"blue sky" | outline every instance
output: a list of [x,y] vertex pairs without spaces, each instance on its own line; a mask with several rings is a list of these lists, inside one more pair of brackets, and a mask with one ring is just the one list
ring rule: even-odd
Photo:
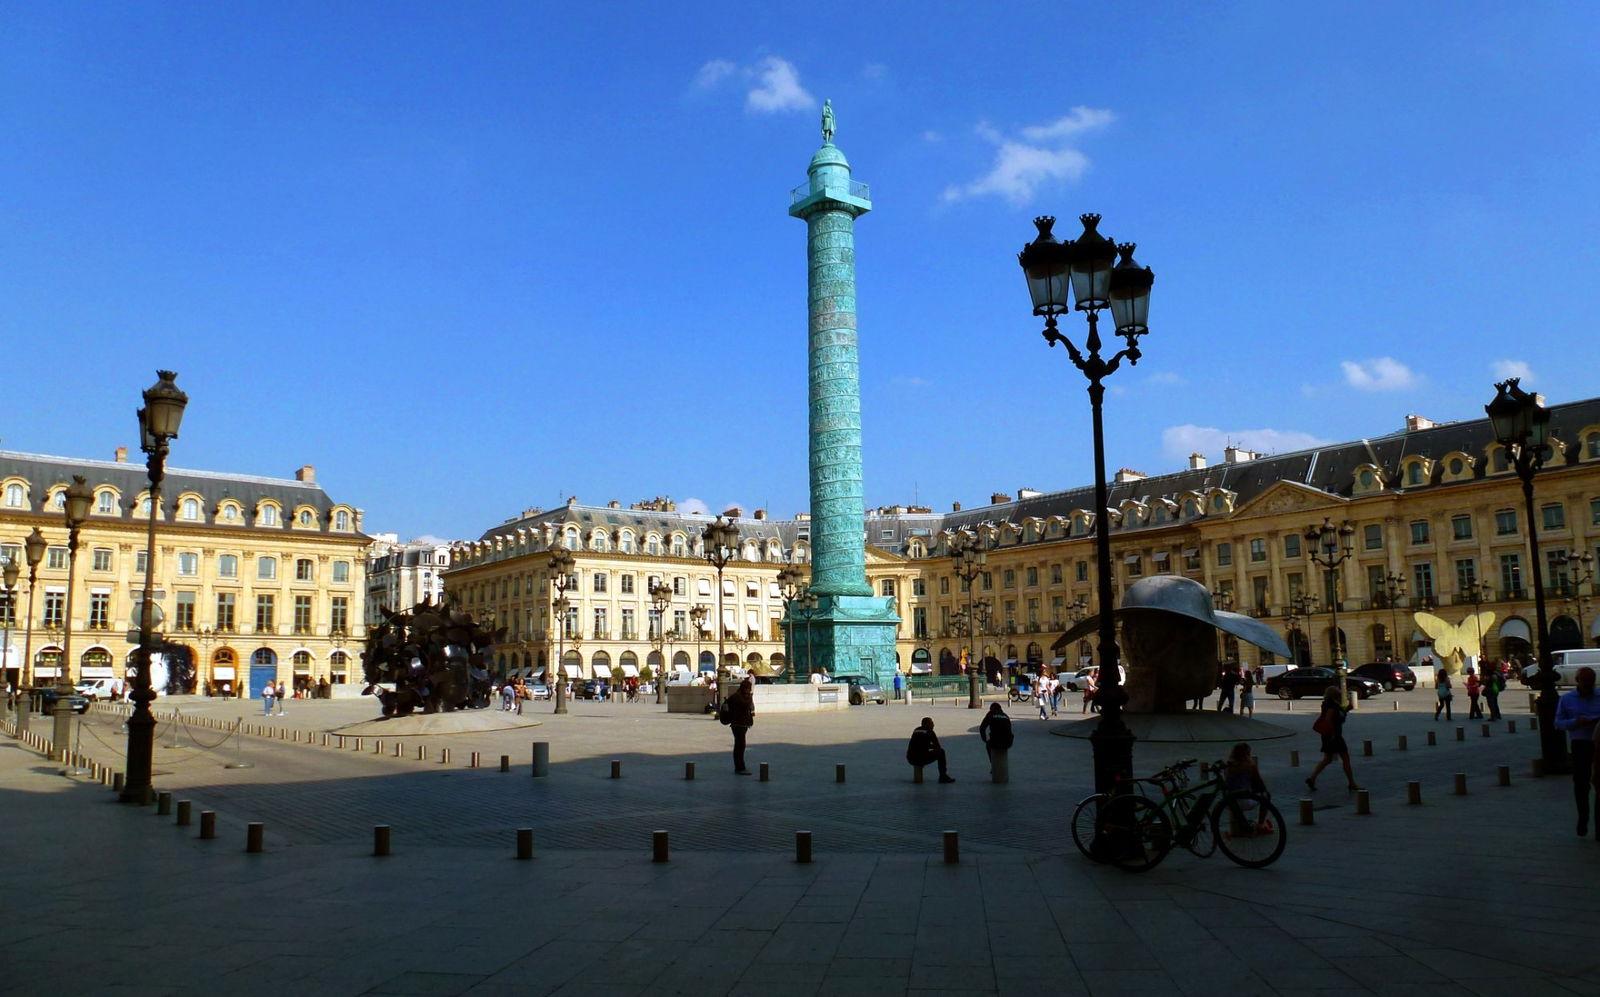
[[470,536],[527,506],[656,496],[793,512],[806,506],[804,227],[785,208],[816,144],[820,100],[833,99],[842,147],[876,202],[857,227],[867,502],[976,503],[995,490],[1071,487],[1092,477],[1083,379],[1040,338],[1014,258],[1037,215],[1094,212],[1157,273],[1144,361],[1113,376],[1108,405],[1110,463],[1157,472],[1231,440],[1273,449],[1397,430],[1408,411],[1443,419],[1478,416],[1497,375],[1520,370],[1553,401],[1596,394],[1594,242],[1600,170],[1600,13],[1587,4],[1088,5],[1055,3],[995,5],[809,4],[508,4],[9,5],[0,15],[0,338],[5,362],[0,447],[100,457],[137,440],[133,412],[157,365],[175,368],[192,401],[174,464],[280,476],[311,462],[332,494],[365,507],[368,530]]

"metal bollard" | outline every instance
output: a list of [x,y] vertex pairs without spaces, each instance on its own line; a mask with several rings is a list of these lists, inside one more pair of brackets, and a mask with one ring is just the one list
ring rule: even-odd
[[812,862],[812,831],[795,831],[795,862],[804,864]]
[[759,764],[759,774],[758,778],[760,782],[766,782],[770,781],[770,772],[769,763],[763,762]]
[[668,832],[664,830],[655,830],[652,834],[652,861],[656,863],[665,863],[669,861],[669,847]]
[[510,771],[510,755],[502,755],[500,758],[500,772],[505,773]]
[[842,783],[846,782],[846,764],[836,764],[836,783]]
[[440,754],[440,764],[449,764],[451,759],[450,748],[442,748]]
[[1314,824],[1313,800],[1306,798],[1299,799],[1299,823],[1302,825],[1310,825]]
[[1290,750],[1290,761],[1289,763],[1291,767],[1299,767],[1300,763],[1300,758],[1298,750]]
[[216,838],[216,813],[212,811],[202,811],[200,815],[200,826],[199,837],[204,840]]
[[1465,740],[1465,726],[1457,726],[1455,729],[1455,739],[1459,742]]
[[176,825],[180,827],[186,827],[191,825],[192,803],[188,800],[177,800],[176,819]]
[[418,746],[417,751],[417,761],[425,761],[426,759],[427,750],[425,746]]
[[1293,712],[1293,705],[1294,701],[1292,699],[1285,702],[1287,712]]
[[260,822],[249,822],[247,826],[247,834],[246,853],[258,853],[263,852],[264,824]]
[[1363,756],[1367,756],[1369,757],[1373,755],[1373,741],[1364,739],[1362,749]]
[[1417,781],[1412,781],[1407,783],[1407,803],[1410,805],[1421,805],[1422,801],[1421,783]]
[[684,780],[691,781],[695,779],[696,767],[696,763],[692,761],[687,761],[684,765]]
[[1539,728],[1539,718],[1535,716],[1529,718],[1529,731],[1537,731]]
[[1545,774],[1545,766],[1543,757],[1536,757],[1531,760],[1530,770],[1533,778],[1542,778]]
[[1532,693],[1528,693],[1528,709],[1530,713],[1536,713],[1537,709],[1537,702],[1536,695]]
[[1497,781],[1499,786],[1506,787],[1511,785],[1511,771],[1510,766],[1501,765],[1497,767]]
[[913,766],[913,782],[916,784],[922,784],[924,781],[924,766]]
[[959,855],[959,836],[956,830],[945,830],[943,834],[943,859],[946,864],[958,864],[960,860]]
[[363,738],[359,737],[353,738],[353,751],[359,752],[363,750]]
[[1363,789],[1356,792],[1355,814],[1359,815],[1370,815],[1370,798],[1369,791]]
[[402,742],[395,742],[392,747],[392,756],[396,758],[401,757],[403,746]]
[[1512,734],[1516,733],[1517,729],[1515,720],[1507,720],[1507,732]]
[[382,741],[375,739],[374,743],[373,752],[375,754],[382,754]]
[[156,801],[157,805],[157,815],[165,816],[171,815],[172,811],[173,793],[164,791],[158,792]]
[[324,732],[321,736],[321,747],[329,747],[329,735]]
[[521,860],[531,860],[533,856],[534,841],[532,828],[521,828],[516,831],[516,859]]
[[1403,751],[1408,750],[1408,743],[1406,735],[1397,735],[1397,745],[1396,750]]
[[469,763],[469,767],[475,769],[481,767],[481,752],[475,751],[470,753]]
[[1392,712],[1398,712],[1399,708],[1399,704],[1397,699],[1392,700]]
[[1491,736],[1491,729],[1489,723],[1484,723],[1481,727],[1481,736],[1486,738]]
[[373,838],[374,842],[373,853],[374,857],[383,857],[391,855],[391,827],[387,825],[376,825],[373,829]]
[[547,777],[549,773],[549,743],[545,741],[531,741],[532,777],[537,778]]
[[610,779],[620,779],[622,775],[622,761],[614,759],[610,761]]
[[125,773],[118,772],[113,774],[112,791],[120,792],[124,788],[125,782]]
[[1454,795],[1467,795],[1467,777],[1465,773],[1455,773],[1454,778]]
[[1437,745],[1436,731],[1427,731],[1426,740],[1427,745],[1432,746]]

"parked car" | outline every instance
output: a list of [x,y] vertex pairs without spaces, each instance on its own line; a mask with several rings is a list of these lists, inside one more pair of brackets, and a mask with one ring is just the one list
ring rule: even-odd
[[1097,675],[1098,665],[1080,670],[1062,678],[1062,686],[1070,691],[1080,692],[1084,690],[1092,678]]
[[1350,671],[1350,676],[1359,676],[1379,682],[1385,691],[1392,691],[1397,688],[1410,691],[1416,688],[1417,680],[1415,673],[1407,664],[1395,662],[1373,662],[1360,665]]
[[[1304,666],[1290,669],[1279,675],[1269,678],[1264,685],[1266,693],[1285,700],[1309,696],[1321,697],[1329,686],[1337,684],[1338,676],[1334,669],[1321,666]],[[1359,699],[1366,699],[1381,692],[1383,688],[1380,683],[1369,678],[1350,674],[1347,681],[1350,692]]]
[[543,683],[534,683],[528,687],[530,694],[532,700],[549,700],[552,696],[552,692],[551,687]]
[[887,703],[887,698],[880,684],[851,676],[846,678],[849,689],[848,701],[852,705],[862,705],[869,701],[880,705]]
[[[1552,665],[1556,673],[1557,687],[1569,687],[1575,685],[1577,671],[1583,667],[1591,667],[1600,673],[1600,648],[1584,648],[1551,651]],[[1522,679],[1526,685],[1535,686],[1539,667],[1536,661],[1522,670]]]
[[[43,688],[36,690],[41,698],[42,708],[41,712],[46,715],[53,715],[61,698],[60,690],[53,688]],[[67,695],[66,701],[71,712],[79,714],[85,714],[89,707],[90,699],[75,692]]]

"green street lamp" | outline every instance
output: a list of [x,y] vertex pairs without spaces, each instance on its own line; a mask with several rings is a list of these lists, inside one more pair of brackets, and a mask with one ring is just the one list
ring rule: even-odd
[[61,663],[57,673],[56,687],[58,696],[53,714],[53,734],[52,759],[65,761],[70,753],[72,712],[68,706],[73,690],[71,675],[71,646],[76,554],[79,546],[79,532],[83,523],[87,520],[93,501],[93,491],[83,475],[74,475],[72,483],[66,490],[63,503],[64,517],[68,532],[68,579],[65,599]]
[[718,646],[716,670],[717,690],[714,700],[720,701],[720,681],[724,662],[726,630],[723,603],[723,572],[727,564],[737,557],[739,534],[736,524],[722,516],[718,516],[715,521],[707,525],[702,533],[704,548],[703,558],[717,570],[717,607],[716,630]]
[[1565,774],[1569,765],[1564,734],[1554,724],[1557,703],[1556,676],[1550,657],[1548,622],[1537,525],[1534,507],[1534,479],[1549,454],[1547,441],[1550,413],[1544,404],[1542,395],[1521,390],[1518,377],[1496,383],[1496,396],[1485,408],[1497,441],[1505,450],[1522,485],[1531,559],[1537,629],[1538,670],[1535,682],[1540,692],[1535,706],[1540,723],[1541,756],[1546,774]]
[[[988,552],[986,544],[978,537],[963,531],[955,535],[951,542],[953,572],[964,584],[967,595],[967,614],[969,623],[974,622],[974,582],[986,569]],[[969,709],[981,709],[980,670],[976,653],[976,626],[968,626],[969,650],[968,661]]]
[[19,735],[28,730],[31,715],[29,702],[31,686],[29,673],[32,663],[31,641],[34,621],[34,601],[37,584],[37,571],[45,556],[48,544],[36,525],[24,541],[25,557],[28,567],[28,578],[29,590],[25,622],[25,645],[15,706],[16,714],[16,725]]
[[651,640],[661,656],[662,663],[657,670],[663,673],[655,676],[656,704],[664,703],[666,648],[665,612],[671,603],[673,595],[672,588],[663,581],[648,590],[655,616]]
[[18,665],[18,674],[14,683],[7,673],[12,663],[12,649],[9,643],[9,632],[14,622],[15,612],[15,588],[20,576],[20,566],[14,558],[6,557],[0,572],[0,580],[3,580],[5,592],[5,617],[0,622],[3,631],[0,635],[0,656],[4,663],[0,667],[0,682],[10,686],[15,696],[20,697],[21,665]]
[[1350,704],[1347,684],[1348,664],[1345,658],[1346,645],[1338,623],[1340,566],[1353,556],[1355,527],[1347,520],[1336,527],[1326,516],[1323,523],[1308,527],[1304,532],[1306,555],[1316,564],[1324,568],[1328,576],[1327,594],[1330,600],[1328,607],[1331,614],[1331,651],[1339,679],[1341,707],[1348,708]]
[[573,555],[564,547],[557,547],[552,551],[546,569],[550,589],[555,595],[552,601],[552,618],[557,635],[558,647],[555,666],[553,672],[555,684],[555,697],[554,713],[561,715],[568,714],[564,653],[568,611],[572,603],[566,593],[571,583],[571,576],[575,563]]
[[[1037,237],[1019,253],[1018,261],[1025,274],[1034,315],[1046,317],[1043,339],[1052,347],[1063,344],[1073,364],[1086,376],[1091,409],[1095,476],[1095,528],[1099,622],[1100,682],[1097,700],[1102,703],[1101,717],[1092,736],[1096,791],[1110,793],[1121,780],[1132,779],[1134,736],[1121,715],[1128,696],[1121,683],[1121,670],[1113,610],[1114,602],[1102,409],[1105,379],[1117,370],[1124,359],[1134,366],[1141,357],[1138,339],[1148,333],[1149,297],[1154,279],[1153,272],[1133,261],[1134,243],[1117,244],[1098,232],[1099,214],[1080,215],[1083,231],[1076,240],[1062,243],[1052,235],[1053,216],[1036,217]],[[1074,309],[1086,313],[1088,328],[1084,351],[1058,330],[1057,317]],[[1128,344],[1108,359],[1102,357],[1102,340],[1098,330],[1099,312],[1110,307],[1116,334]]]
[[793,565],[786,565],[777,573],[777,581],[784,608],[785,665],[784,676],[793,674],[793,620],[792,609],[795,602],[808,590],[805,573]]
[[137,670],[133,678],[131,693],[134,711],[127,721],[128,739],[126,777],[120,801],[145,805],[152,799],[153,738],[156,721],[149,707],[156,695],[151,682],[151,657],[154,652],[153,632],[155,621],[154,589],[156,524],[161,506],[160,488],[163,480],[170,441],[177,438],[188,398],[175,384],[176,373],[160,369],[157,383],[143,393],[144,407],[137,412],[141,433],[141,448],[147,455],[147,474],[149,482],[146,565],[139,619],[139,644],[136,654]]

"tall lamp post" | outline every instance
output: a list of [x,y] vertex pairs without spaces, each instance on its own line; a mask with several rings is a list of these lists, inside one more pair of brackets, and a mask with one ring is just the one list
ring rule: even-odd
[[796,600],[806,591],[805,574],[791,564],[780,569],[777,575],[780,596],[783,602],[786,625],[784,629],[785,643],[785,674],[793,667],[793,626],[792,607]]
[[153,738],[156,721],[149,707],[156,696],[152,688],[150,659],[153,652],[155,548],[156,524],[161,505],[160,493],[170,441],[177,438],[188,397],[175,383],[176,373],[160,369],[157,383],[142,393],[145,404],[138,412],[141,435],[141,448],[147,455],[147,473],[150,486],[146,562],[139,626],[139,645],[136,653],[137,669],[132,685],[131,697],[135,711],[127,720],[128,738],[126,778],[120,801],[143,805],[150,802],[152,789]]
[[[969,624],[975,623],[974,612],[974,582],[985,569],[987,562],[987,551],[980,541],[970,534],[963,532],[956,534],[952,542],[953,551],[952,564],[956,576],[962,580],[967,593],[967,609]],[[976,651],[976,625],[969,625],[969,655],[968,659],[969,709],[981,709],[981,696]]]
[[17,727],[19,734],[28,730],[31,712],[29,700],[31,696],[21,694],[32,686],[28,675],[32,665],[31,640],[35,615],[35,594],[37,586],[37,571],[45,556],[48,545],[40,530],[36,525],[24,542],[25,556],[28,566],[28,578],[29,588],[25,624],[25,639],[22,669],[19,675],[19,694],[16,705]]
[[[1219,587],[1217,590],[1213,590],[1212,594],[1214,607],[1219,610],[1230,611],[1234,603],[1234,594],[1232,589]],[[1219,631],[1217,638],[1217,658],[1219,671],[1226,658],[1226,637]]]
[[1399,647],[1398,615],[1397,611],[1400,600],[1405,597],[1407,581],[1402,575],[1391,572],[1384,576],[1384,593],[1391,612],[1391,625],[1392,629],[1390,642],[1391,650],[1390,656],[1393,661],[1399,660],[1397,654]]
[[[1121,715],[1128,696],[1121,686],[1119,654],[1113,612],[1114,603],[1102,410],[1105,378],[1117,370],[1124,358],[1133,366],[1141,356],[1138,339],[1147,333],[1148,304],[1154,277],[1151,269],[1139,267],[1133,260],[1134,243],[1117,244],[1097,231],[1099,214],[1080,215],[1084,230],[1076,240],[1062,243],[1052,235],[1053,216],[1035,218],[1038,235],[1017,257],[1025,274],[1035,315],[1046,316],[1043,336],[1049,345],[1063,344],[1073,364],[1085,375],[1091,408],[1095,477],[1095,513],[1099,626],[1101,719],[1092,735],[1096,790],[1110,793],[1120,779],[1131,779],[1134,736]],[[1087,314],[1086,354],[1057,329],[1057,317],[1073,307]],[[1105,360],[1098,325],[1099,312],[1110,307],[1117,335],[1125,338],[1127,346]]]
[[[64,517],[68,532],[68,579],[64,611],[61,666],[57,670],[57,705],[68,704],[73,691],[71,676],[71,652],[72,620],[75,580],[75,564],[81,526],[87,519],[93,500],[93,492],[84,476],[74,474],[72,483],[65,492]],[[52,760],[65,760],[70,752],[72,712],[70,708],[53,709],[53,733]]]
[[[665,613],[671,602],[673,594],[672,588],[662,580],[648,590],[654,614],[654,631],[651,635],[652,643],[658,650],[662,663],[658,670],[664,673],[666,668],[666,640]],[[661,704],[664,700],[665,678],[663,674],[654,676],[656,691],[656,703]]]
[[557,635],[558,645],[556,660],[551,667],[555,685],[555,699],[554,714],[568,714],[564,656],[567,616],[572,601],[566,595],[575,561],[570,551],[563,547],[557,547],[552,552],[546,568],[549,585],[555,596],[552,601],[552,616]]
[[1548,624],[1537,525],[1534,513],[1534,479],[1549,453],[1547,438],[1550,413],[1543,403],[1543,395],[1523,391],[1516,377],[1496,384],[1497,395],[1485,408],[1497,441],[1505,448],[1522,486],[1531,556],[1538,643],[1538,665],[1537,682],[1540,692],[1536,706],[1540,724],[1541,753],[1545,774],[1565,774],[1568,770],[1568,759],[1564,734],[1553,724],[1557,703],[1556,676],[1550,657]]
[[695,659],[692,674],[697,679],[700,672],[701,643],[705,629],[705,621],[709,608],[703,604],[695,604],[689,611],[690,622],[695,632]]
[[807,681],[809,681],[812,669],[811,621],[820,601],[817,595],[808,588],[806,592],[795,601],[805,615],[806,637],[806,669]]
[[1564,552],[1555,559],[1555,566],[1564,573],[1564,587],[1569,593],[1567,597],[1574,609],[1580,634],[1580,647],[1587,638],[1584,628],[1584,607],[1585,599],[1581,587],[1593,579],[1594,554],[1586,552],[1576,557]]
[[[6,558],[0,576],[3,580],[5,592],[5,617],[0,622],[4,632],[0,632],[0,659],[4,659],[0,666],[0,683],[10,684],[9,676],[5,674],[11,663],[12,649],[9,643],[10,628],[14,625],[15,609],[15,587],[20,575],[20,566],[14,558]],[[14,687],[16,696],[20,699],[22,672],[19,662],[17,679]]]
[[1339,679],[1341,708],[1350,706],[1347,681],[1348,667],[1345,657],[1345,644],[1338,623],[1339,597],[1339,569],[1353,554],[1354,526],[1347,520],[1336,527],[1326,516],[1322,524],[1310,526],[1304,532],[1307,555],[1314,563],[1326,569],[1328,580],[1329,609],[1331,614],[1331,649]]
[[717,571],[717,615],[715,624],[718,644],[716,671],[717,692],[714,698],[720,702],[720,682],[724,661],[726,631],[723,601],[723,572],[727,564],[734,560],[737,554],[739,537],[737,525],[719,515],[714,522],[707,525],[702,534],[705,552],[703,556]]
[[[1075,626],[1087,616],[1087,601],[1081,594],[1067,607],[1070,623]],[[1087,642],[1079,641],[1079,661],[1074,663],[1070,670],[1075,673],[1077,672],[1087,647]]]

